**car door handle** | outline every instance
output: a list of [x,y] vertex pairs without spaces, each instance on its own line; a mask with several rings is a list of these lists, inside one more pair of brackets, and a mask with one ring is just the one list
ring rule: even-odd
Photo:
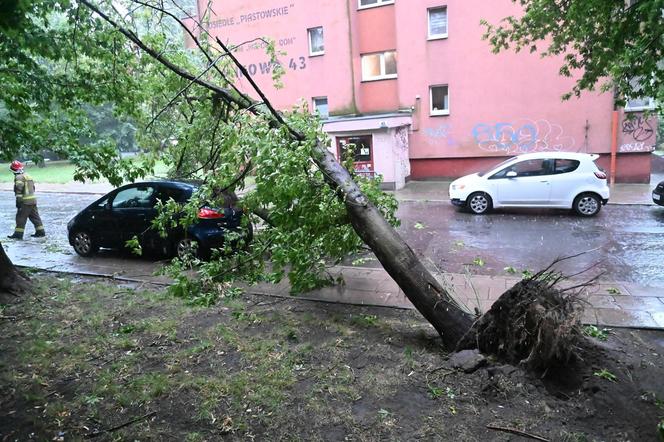
[[543,180],[539,182],[543,183],[548,183],[548,181],[546,180]]

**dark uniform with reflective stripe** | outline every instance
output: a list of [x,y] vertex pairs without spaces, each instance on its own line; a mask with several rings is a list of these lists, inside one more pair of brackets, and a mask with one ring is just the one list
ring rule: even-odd
[[16,215],[16,227],[13,237],[22,237],[24,233],[26,223],[29,218],[35,228],[36,232],[35,236],[44,236],[45,234],[43,225],[38,212],[34,180],[26,173],[15,174],[14,187],[14,191],[16,199],[17,214]]

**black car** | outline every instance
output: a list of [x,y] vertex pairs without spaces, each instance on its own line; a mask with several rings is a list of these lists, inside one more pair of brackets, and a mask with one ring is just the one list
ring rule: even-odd
[[652,196],[653,202],[659,205],[664,206],[664,181],[663,181],[658,184],[654,190],[653,189]]
[[126,185],[112,191],[88,206],[75,216],[67,225],[69,242],[80,256],[91,256],[101,248],[123,249],[127,241],[137,237],[142,248],[171,256],[176,255],[181,257],[193,251],[201,258],[208,258],[214,249],[223,247],[229,232],[236,232],[240,235],[232,235],[237,243],[238,238],[251,239],[251,226],[247,221],[243,222],[243,211],[229,203],[228,207],[218,208],[203,207],[199,209],[197,222],[185,229],[180,227],[170,229],[164,239],[151,224],[157,215],[157,201],[165,203],[171,198],[181,204],[187,203],[198,187],[194,184],[176,181],[153,181]]

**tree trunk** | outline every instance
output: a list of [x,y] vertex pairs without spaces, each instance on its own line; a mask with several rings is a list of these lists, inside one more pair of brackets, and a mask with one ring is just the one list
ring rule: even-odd
[[29,279],[25,274],[15,267],[5,252],[0,242],[0,303],[4,303],[28,291],[31,285]]
[[372,250],[390,276],[395,280],[406,296],[423,316],[429,321],[440,334],[445,346],[453,349],[457,343],[472,326],[473,318],[470,314],[466,313],[441,285],[391,225],[387,222],[382,214],[363,194],[348,172],[335,158],[324,145],[319,143],[315,149],[320,158],[313,159],[331,181],[330,185],[335,186],[343,192],[344,202],[354,230]]

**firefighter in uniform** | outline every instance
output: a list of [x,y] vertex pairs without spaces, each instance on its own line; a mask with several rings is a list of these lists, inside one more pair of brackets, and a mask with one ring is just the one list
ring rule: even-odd
[[24,172],[22,163],[18,161],[13,161],[10,166],[10,170],[14,173],[14,191],[16,199],[16,206],[17,210],[16,219],[16,227],[14,233],[7,238],[16,239],[23,239],[24,232],[27,219],[30,219],[35,228],[35,233],[31,236],[36,237],[46,237],[44,228],[38,212],[37,205],[34,180]]

